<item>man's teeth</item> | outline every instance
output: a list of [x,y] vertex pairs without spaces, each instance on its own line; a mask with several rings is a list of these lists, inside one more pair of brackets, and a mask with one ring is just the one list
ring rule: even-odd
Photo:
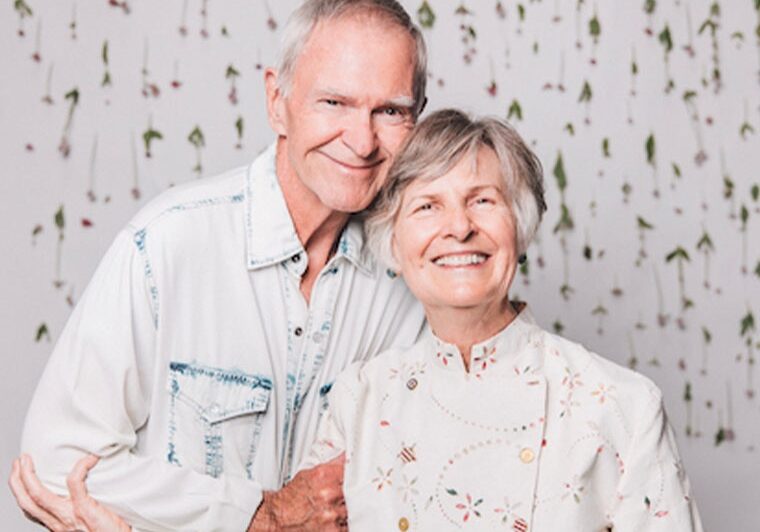
[[486,256],[482,254],[467,254],[463,255],[451,255],[440,257],[434,261],[435,264],[441,266],[459,266],[477,264],[483,263],[486,259]]

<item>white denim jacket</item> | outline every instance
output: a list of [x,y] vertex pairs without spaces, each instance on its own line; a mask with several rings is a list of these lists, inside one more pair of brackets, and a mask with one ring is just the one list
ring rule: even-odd
[[337,251],[317,278],[308,306],[298,288],[308,260],[295,232],[275,174],[273,145],[249,167],[167,191],[139,212],[108,250],[58,341],[32,401],[24,429],[22,450],[31,454],[41,479],[56,492],[65,493],[65,476],[84,453],[94,453],[103,457],[87,478],[89,492],[141,530],[244,530],[261,500],[262,489],[277,489],[289,478],[311,444],[333,379],[349,362],[366,359],[390,347],[412,345],[424,324],[422,309],[401,281],[382,269],[365,250],[361,223],[352,220],[341,235]]

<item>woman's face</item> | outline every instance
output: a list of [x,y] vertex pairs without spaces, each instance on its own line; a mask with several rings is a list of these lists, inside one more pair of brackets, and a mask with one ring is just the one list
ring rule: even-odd
[[403,194],[401,207],[394,226],[393,251],[407,285],[428,310],[444,307],[498,309],[505,300],[517,265],[515,226],[500,173],[498,160],[492,149],[481,147],[477,153],[477,165],[470,157],[466,157],[440,178],[431,181],[417,180],[410,184]]

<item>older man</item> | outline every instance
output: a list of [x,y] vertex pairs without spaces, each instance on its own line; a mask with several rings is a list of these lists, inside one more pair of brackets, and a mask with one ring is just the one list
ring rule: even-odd
[[[267,110],[278,141],[248,167],[167,192],[145,207],[115,239],[56,346],[33,399],[21,446],[33,459],[40,477],[54,491],[65,493],[67,471],[87,452],[102,457],[86,481],[90,494],[141,530],[327,529],[345,524],[339,461],[291,476],[311,442],[333,378],[351,361],[370,357],[391,346],[412,344],[423,324],[422,312],[401,281],[380,267],[364,247],[361,223],[350,216],[368,206],[383,183],[393,157],[424,105],[425,51],[422,36],[395,0],[307,0],[287,24],[278,70],[266,70]],[[23,510],[52,529],[74,526],[70,499],[49,494],[35,481],[28,458],[14,465],[10,484]]]

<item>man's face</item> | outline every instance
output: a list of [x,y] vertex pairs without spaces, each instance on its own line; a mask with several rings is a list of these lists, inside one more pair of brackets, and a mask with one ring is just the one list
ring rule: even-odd
[[349,15],[337,19],[320,22],[314,29],[296,63],[289,95],[270,95],[270,119],[287,153],[287,167],[278,170],[292,173],[304,185],[306,194],[313,194],[322,205],[339,212],[357,212],[367,207],[383,184],[394,155],[413,126],[413,80],[415,45],[413,39],[403,29],[375,16]]

